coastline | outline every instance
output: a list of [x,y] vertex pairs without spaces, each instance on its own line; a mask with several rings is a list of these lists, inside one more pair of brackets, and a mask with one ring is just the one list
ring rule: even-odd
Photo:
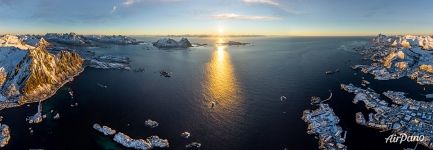
[[[59,84],[55,90],[50,90],[53,92],[51,92],[46,96],[39,98],[33,98],[27,100],[31,101],[29,103],[33,103],[41,101],[44,101],[49,98],[56,94],[57,91],[61,88],[67,83],[71,82],[75,79],[73,78],[77,76],[80,74],[84,71],[86,66],[82,67],[81,67],[80,71],[79,71],[75,74],[71,76],[67,77],[67,78],[63,83]],[[28,104],[28,103],[24,103],[20,104],[20,101],[17,102],[21,105]]]
[[[21,103],[20,101],[14,102],[4,102],[0,103],[0,110],[6,109],[9,108],[13,108],[23,106],[21,105],[36,103],[40,101],[44,101],[50,98],[56,94],[59,89],[63,87],[66,83],[72,82],[76,76],[80,75],[80,74],[86,69],[84,68],[88,66],[85,66],[81,68],[80,71],[75,74],[71,76],[67,77],[67,79],[65,80],[54,89],[56,90],[51,90],[51,92],[45,96],[43,97],[36,98],[34,97],[28,100],[30,101],[26,103]],[[3,106],[6,105],[8,106]]]

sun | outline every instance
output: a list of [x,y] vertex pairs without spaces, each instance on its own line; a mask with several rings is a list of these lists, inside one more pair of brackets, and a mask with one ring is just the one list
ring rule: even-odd
[[221,36],[224,32],[224,27],[222,25],[218,25],[218,32]]

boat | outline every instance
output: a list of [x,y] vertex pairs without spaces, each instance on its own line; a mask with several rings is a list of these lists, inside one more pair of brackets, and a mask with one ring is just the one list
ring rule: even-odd
[[337,69],[333,71],[333,70],[326,71],[325,74],[327,74],[327,75],[336,73],[340,71],[341,70]]
[[281,96],[280,99],[280,101],[285,101],[287,98],[285,96]]
[[102,88],[107,88],[109,86],[105,85],[102,84],[98,83],[97,83],[98,86]]
[[171,73],[164,71],[160,71],[160,75],[166,77],[171,77],[170,73],[171,75]]
[[132,71],[136,72],[144,72],[146,70],[142,67],[138,68],[137,68]]
[[74,98],[74,94],[71,88],[68,88],[68,92],[72,99]]

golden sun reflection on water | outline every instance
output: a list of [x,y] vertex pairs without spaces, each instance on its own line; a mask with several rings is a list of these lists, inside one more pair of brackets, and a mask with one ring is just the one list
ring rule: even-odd
[[[215,113],[211,115],[215,118],[213,119],[221,120],[230,121],[228,117],[232,118],[241,115],[242,109],[241,111],[239,103],[242,99],[242,95],[239,89],[239,87],[231,60],[230,54],[227,52],[228,48],[227,46],[216,44],[216,49],[213,50],[212,55],[210,61],[206,66],[205,73],[205,79],[203,82],[203,95],[211,111]],[[216,43],[222,43],[225,41],[223,39],[219,39]],[[215,105],[212,109],[212,104],[214,101]]]

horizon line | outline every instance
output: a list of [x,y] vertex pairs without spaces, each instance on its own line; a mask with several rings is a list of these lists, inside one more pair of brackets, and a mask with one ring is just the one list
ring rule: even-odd
[[[0,35],[44,35],[50,33],[61,34],[65,34],[74,33],[78,35],[103,35],[108,36],[113,35],[134,36],[156,36],[177,37],[264,37],[268,36],[270,37],[274,36],[287,37],[352,37],[356,36],[363,37],[376,36],[383,33],[360,35],[362,34],[354,35],[341,34],[329,35],[330,34],[323,35],[319,34],[315,35],[300,35],[280,34],[228,34],[224,35],[214,34],[102,34],[88,33],[84,34],[77,32],[47,32],[45,33],[0,33]],[[388,34],[389,35],[408,35],[406,34]],[[409,34],[412,35],[421,35],[419,34]],[[383,34],[383,35],[387,35],[387,34]]]
[[112,34],[106,33],[108,34],[102,34],[88,33],[84,34],[77,32],[47,32],[45,33],[0,33],[0,35],[44,35],[49,33],[66,34],[70,33],[74,33],[78,35],[103,35],[108,36],[113,35],[134,36],[156,36],[177,37],[266,37],[266,36],[270,37],[274,36],[283,37],[368,37],[380,35],[380,34],[385,35],[425,35],[432,36],[432,34],[428,34],[422,33],[423,34],[412,33],[390,34],[383,33],[371,34],[352,34],[354,35],[346,34],[334,34],[336,35],[328,34],[313,34],[309,35],[293,34],[227,34],[223,35],[217,34]]

